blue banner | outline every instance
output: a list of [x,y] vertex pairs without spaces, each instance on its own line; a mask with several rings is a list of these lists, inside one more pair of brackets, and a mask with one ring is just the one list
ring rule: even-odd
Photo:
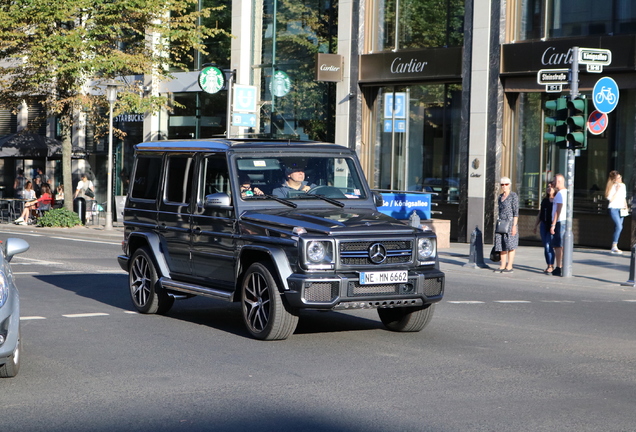
[[382,193],[383,201],[383,205],[377,209],[385,214],[400,220],[408,220],[414,210],[422,220],[431,218],[431,194],[390,193]]

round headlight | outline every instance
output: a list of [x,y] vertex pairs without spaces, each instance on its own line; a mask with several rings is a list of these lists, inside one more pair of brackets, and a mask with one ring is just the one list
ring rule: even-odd
[[435,251],[435,247],[434,243],[431,239],[427,238],[422,238],[424,239],[419,239],[418,244],[418,259],[423,260],[429,259],[432,255],[433,256]]
[[326,254],[326,250],[325,246],[323,242],[315,241],[311,241],[307,246],[307,257],[310,262],[317,263],[322,262],[325,258]]

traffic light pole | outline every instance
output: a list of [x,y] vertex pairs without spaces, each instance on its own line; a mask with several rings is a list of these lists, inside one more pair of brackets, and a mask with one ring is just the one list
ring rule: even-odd
[[[568,145],[567,152],[567,163],[566,180],[567,192],[566,215],[566,231],[564,241],[564,250],[562,276],[567,277],[572,277],[573,235],[572,225],[573,221],[573,205],[574,185],[575,163],[575,157],[574,150],[571,145]],[[579,47],[573,47],[573,59],[570,74],[570,96],[572,101],[579,96],[578,76],[579,72]]]

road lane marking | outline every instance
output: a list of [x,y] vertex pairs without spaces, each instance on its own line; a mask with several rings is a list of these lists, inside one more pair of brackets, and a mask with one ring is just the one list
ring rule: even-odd
[[567,300],[541,300],[541,302],[546,303],[575,303],[575,301]]
[[106,316],[110,315],[107,313],[80,313],[78,314],[70,314],[62,315],[63,317],[70,318],[75,318],[92,317],[102,316]]
[[[66,240],[70,241],[83,242],[100,244],[115,245],[121,245],[121,241],[117,242],[113,242],[94,240],[78,239],[74,238],[62,237],[52,236],[48,238]],[[122,234],[122,238],[123,240],[123,236]]]
[[[12,262],[11,264],[12,266],[17,265],[29,265],[33,264],[48,265],[62,265],[65,263],[44,260],[32,258],[22,257],[16,257],[16,262]],[[20,262],[22,261],[29,261],[27,262]]]
[[498,303],[507,304],[524,303],[531,303],[531,301],[519,300],[498,300],[493,302]]
[[20,317],[20,321],[35,320],[45,320],[46,318],[47,317],[37,316],[28,316],[24,317]]
[[447,301],[447,303],[458,304],[483,304],[486,302],[480,301]]

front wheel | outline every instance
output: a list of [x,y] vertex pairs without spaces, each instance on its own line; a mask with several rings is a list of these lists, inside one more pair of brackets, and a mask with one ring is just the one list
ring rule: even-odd
[[174,303],[174,299],[157,287],[158,283],[157,273],[149,253],[144,247],[136,250],[132,257],[129,273],[129,283],[131,298],[136,309],[140,312],[146,314],[163,314],[167,313]]
[[378,309],[378,314],[383,324],[390,330],[398,332],[419,332],[431,321],[434,311],[434,303],[422,308],[411,307],[399,308],[384,308]]
[[299,317],[287,311],[284,305],[276,283],[268,266],[263,263],[254,263],[248,269],[243,280],[241,290],[242,309],[244,321],[250,334],[257,339],[264,340],[283,340],[289,337],[295,331]]
[[15,349],[13,353],[6,361],[6,363],[0,366],[0,378],[13,378],[18,374],[20,366],[20,337],[18,334],[18,341]]

